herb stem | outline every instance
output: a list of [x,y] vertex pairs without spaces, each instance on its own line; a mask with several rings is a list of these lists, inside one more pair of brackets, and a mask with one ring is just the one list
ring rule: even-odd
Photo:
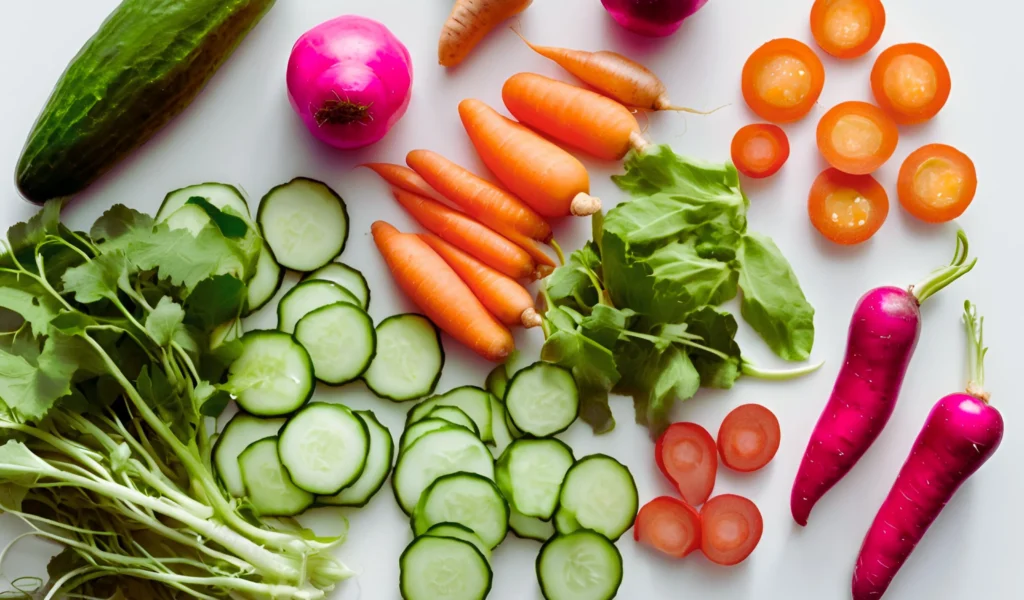
[[977,262],[976,258],[968,263],[969,242],[963,229],[957,231],[956,245],[954,257],[950,264],[935,271],[923,281],[911,286],[910,290],[920,304],[972,270]]
[[798,378],[816,371],[824,365],[824,361],[810,365],[793,369],[779,370],[762,369],[741,358],[741,373],[744,375],[767,381],[786,381]]
[[984,370],[984,362],[987,352],[984,342],[984,317],[978,317],[976,307],[969,300],[964,303],[964,318],[968,339],[968,374],[967,393],[981,400],[987,404],[990,399],[990,395],[984,388],[985,377]]

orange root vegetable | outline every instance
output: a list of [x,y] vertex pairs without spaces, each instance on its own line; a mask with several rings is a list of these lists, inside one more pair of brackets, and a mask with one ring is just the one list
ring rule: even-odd
[[529,328],[541,325],[542,319],[536,310],[532,296],[524,287],[514,280],[491,268],[436,236],[428,234],[419,235],[462,279],[486,308],[506,326],[521,326]]
[[505,81],[502,92],[503,101],[511,114],[519,121],[552,138],[605,160],[620,160],[631,149],[644,150],[650,143],[643,138],[637,119],[624,105],[594,92],[537,74],[519,73]]
[[378,221],[371,226],[372,235],[396,282],[406,295],[439,327],[454,338],[487,359],[496,362],[503,362],[514,350],[514,341],[509,330],[494,318],[449,265],[421,239],[415,235],[402,233],[386,222]]
[[499,24],[509,18],[524,11],[531,4],[533,0],[457,0],[442,30],[438,48],[438,59],[440,64],[446,67],[452,67],[462,62],[473,48],[491,31]]
[[480,100],[466,99],[459,104],[459,112],[465,128],[482,161],[511,192],[529,204],[532,208],[545,217],[588,216],[601,210],[600,199],[589,195],[589,175],[580,161],[559,147],[524,126],[501,115]]
[[415,194],[434,199],[438,199],[438,192],[433,189],[430,184],[413,170],[405,166],[388,163],[366,163],[359,166],[371,169],[386,182],[393,186]]
[[510,277],[537,279],[547,274],[551,269],[540,269],[526,251],[499,234],[468,216],[433,200],[395,188],[394,196],[410,215],[426,229],[459,248],[467,252],[486,264]]
[[554,62],[573,75],[605,95],[628,106],[657,111],[665,110],[687,112],[697,114],[709,114],[693,109],[675,106],[671,103],[664,83],[652,72],[642,65],[620,54],[609,51],[591,52],[564,48],[534,45],[519,32],[514,32],[535,52]]

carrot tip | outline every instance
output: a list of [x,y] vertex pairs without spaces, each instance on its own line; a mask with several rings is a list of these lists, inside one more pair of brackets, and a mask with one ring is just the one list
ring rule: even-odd
[[575,216],[589,216],[601,210],[601,203],[600,199],[589,195],[582,191],[573,198],[570,207],[571,214]]
[[538,327],[542,325],[542,319],[538,312],[533,308],[528,308],[521,314],[521,323],[526,328]]
[[554,267],[547,265],[538,265],[534,271],[533,275],[533,279],[538,280],[548,276],[554,271]]
[[658,111],[668,111],[683,112],[706,116],[716,112],[729,105],[722,105],[710,111],[702,111],[686,107],[675,106],[671,102],[667,94],[663,93],[654,101],[654,109]]

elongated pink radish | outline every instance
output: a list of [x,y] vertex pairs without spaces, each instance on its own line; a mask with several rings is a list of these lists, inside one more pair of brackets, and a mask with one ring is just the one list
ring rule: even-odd
[[983,341],[983,321],[979,321],[973,306],[966,301],[965,312],[969,341],[970,378],[966,393],[950,394],[939,400],[929,415],[897,479],[877,515],[863,542],[853,575],[852,592],[853,600],[875,600],[880,599],[901,567],[944,507],[963,483],[985,463],[998,448],[1003,437],[1004,427],[1001,413],[989,404],[989,395],[984,389],[984,374],[983,363],[986,351]]
[[805,525],[815,503],[854,466],[878,436],[891,416],[920,332],[920,303],[971,270],[977,261],[967,262],[968,246],[966,235],[959,230],[955,255],[951,264],[934,272],[927,280],[906,290],[894,287],[877,288],[866,293],[857,304],[849,329],[846,355],[829,400],[811,436],[792,490],[790,508],[797,524]]

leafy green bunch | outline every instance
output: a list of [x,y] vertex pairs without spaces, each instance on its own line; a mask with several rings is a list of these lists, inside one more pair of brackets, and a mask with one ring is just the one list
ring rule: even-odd
[[634,400],[637,420],[657,434],[667,426],[673,400],[691,398],[701,386],[729,389],[742,374],[772,379],[793,378],[817,367],[779,372],[762,371],[745,361],[735,340],[738,325],[734,316],[719,306],[742,293],[741,314],[779,357],[797,362],[808,359],[814,340],[813,311],[787,261],[770,238],[747,230],[748,200],[740,188],[737,170],[730,164],[711,164],[683,158],[664,145],[628,155],[625,174],[612,178],[632,199],[594,218],[593,238],[547,279],[543,295],[546,301],[544,359],[571,368],[581,391],[581,415],[599,434],[615,426],[608,404],[609,392],[630,395]]
[[0,263],[0,511],[20,518],[30,529],[28,535],[61,543],[65,548],[50,564],[46,600],[73,592],[91,597],[170,598],[263,597],[316,600],[351,573],[328,553],[342,538],[322,539],[292,523],[267,524],[223,491],[211,468],[211,437],[206,418],[220,413],[231,397],[217,386],[239,349],[237,341],[217,341],[217,326],[237,319],[245,309],[247,291],[262,241],[247,219],[218,209],[201,198],[192,198],[211,218],[202,228],[174,228],[123,206],[114,206],[98,219],[88,234],[72,231],[59,222],[60,204],[51,203],[29,221],[10,228]]

